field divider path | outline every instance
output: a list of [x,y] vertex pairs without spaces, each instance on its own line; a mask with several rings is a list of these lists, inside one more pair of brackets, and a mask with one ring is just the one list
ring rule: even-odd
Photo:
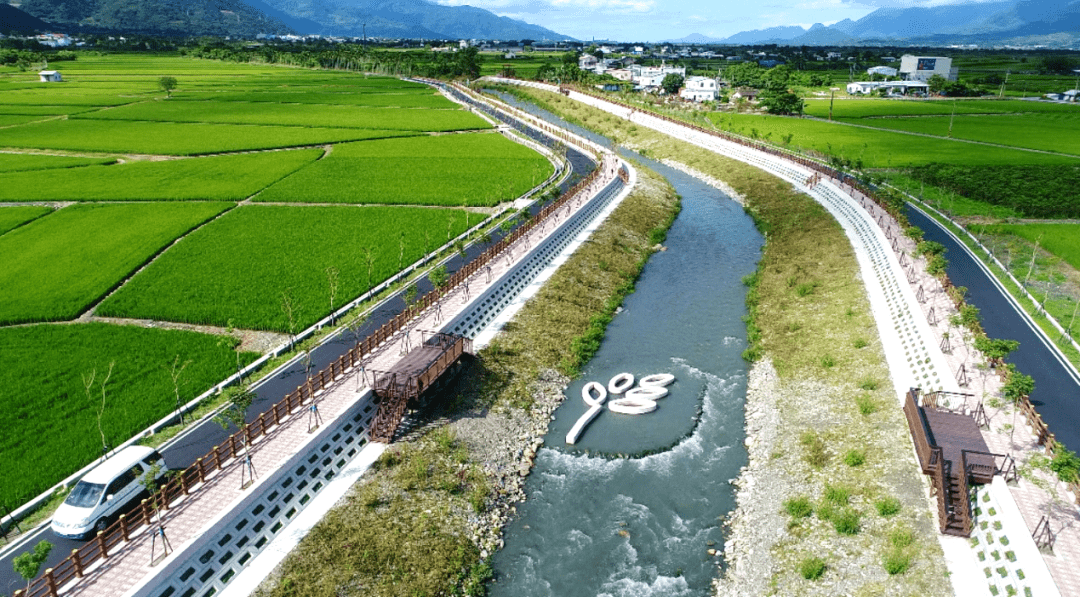
[[[497,82],[528,86],[547,91],[563,93],[573,99],[616,115],[635,123],[762,169],[795,185],[823,205],[841,224],[854,247],[899,401],[909,387],[959,392],[961,388],[952,374],[952,366],[938,344],[939,338],[931,328],[911,283],[919,281],[910,264],[906,270],[897,257],[910,248],[902,243],[903,231],[879,206],[844,179],[824,178],[816,182],[812,179],[817,171],[780,155],[745,146],[691,126],[589,95],[540,83],[498,78]],[[988,594],[986,579],[967,539],[939,535],[955,593],[960,586],[979,594]],[[1057,589],[1046,562],[1027,560],[1029,584],[1042,590],[1040,594],[1057,594]],[[1040,503],[1018,492],[998,490],[994,493],[1010,512]],[[1020,530],[1012,538],[1018,551],[1037,553],[1031,535]]]
[[[116,530],[89,544],[95,547],[105,540],[109,556],[80,564],[70,558],[57,568],[67,567],[63,583],[55,580],[62,572],[51,570],[34,582],[29,595],[152,595],[155,577],[175,569],[194,554],[208,531],[227,518],[232,510],[263,490],[279,467],[304,449],[320,434],[309,434],[306,407],[283,416],[254,439],[250,453],[236,447],[235,434],[219,469],[208,471],[199,482],[193,483],[165,509],[169,540],[176,550],[151,566],[154,525],[146,526],[133,522],[131,528],[123,531],[130,539],[117,538]],[[565,198],[541,211],[540,215],[512,234],[489,259],[487,267],[455,275],[457,283],[422,310],[414,311],[391,323],[394,331],[373,344],[368,356],[343,367],[338,362],[318,374],[318,389],[306,396],[318,406],[323,422],[319,429],[328,429],[370,392],[364,390],[364,371],[389,369],[414,346],[413,337],[417,332],[446,326],[483,296],[488,288],[499,283],[542,246],[545,239],[557,233],[561,225],[610,190],[617,179],[626,180],[627,165],[608,153],[598,169],[566,194]],[[238,490],[247,468],[243,465],[248,454],[258,476],[246,490]],[[300,387],[300,405],[304,405],[304,393]]]

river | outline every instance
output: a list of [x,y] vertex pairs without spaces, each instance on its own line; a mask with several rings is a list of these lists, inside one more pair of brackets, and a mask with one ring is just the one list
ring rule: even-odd
[[[667,178],[682,197],[682,211],[669,231],[664,250],[651,256],[636,287],[610,325],[600,350],[566,392],[566,400],[557,410],[526,486],[527,500],[518,507],[518,516],[505,531],[506,546],[492,558],[496,575],[489,592],[495,597],[707,596],[720,559],[707,551],[724,546],[723,518],[736,506],[731,482],[748,460],[743,445],[746,365],[741,356],[746,340],[743,276],[754,271],[764,241],[741,206],[716,189],[682,173],[635,155],[637,159]],[[565,444],[565,434],[587,408],[579,392],[586,381],[606,382],[622,371],[635,374],[672,373],[677,379],[655,413],[638,416],[602,412],[573,447]],[[530,106],[531,112],[550,116]]]

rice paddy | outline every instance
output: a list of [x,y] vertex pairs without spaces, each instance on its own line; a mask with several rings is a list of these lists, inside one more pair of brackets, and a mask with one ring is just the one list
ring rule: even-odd
[[[0,401],[0,504],[12,509],[102,454],[96,419],[82,384],[82,375],[96,370],[101,377],[114,361],[102,423],[108,444],[117,445],[176,407],[172,384],[164,368],[176,358],[192,361],[182,380],[182,400],[188,400],[236,370],[235,341],[213,335],[120,325],[109,316],[153,319],[155,328],[195,322],[249,330],[300,331],[466,229],[470,215],[459,208],[321,206],[310,203],[378,203],[435,206],[492,205],[515,197],[551,175],[548,159],[493,132],[492,125],[425,85],[388,77],[192,59],[176,56],[78,54],[78,60],[58,63],[64,83],[40,83],[36,73],[0,68],[0,274],[0,360],[5,363]],[[175,76],[179,85],[170,95],[158,88],[159,77]],[[333,301],[329,295],[327,268],[341,272]],[[289,294],[295,307],[291,319],[282,310],[282,294]],[[246,204],[251,199],[297,203],[293,206]],[[72,321],[81,315],[97,317],[99,322]],[[257,355],[241,354],[244,363]]]
[[[290,331],[290,323],[282,308],[282,293],[291,295],[295,306],[293,330],[300,331],[330,312],[327,267],[339,270],[338,306],[399,271],[401,265],[407,265],[466,229],[466,214],[462,210],[377,207],[304,207],[254,205],[241,207],[186,237],[103,303],[96,312],[104,316],[127,317],[225,326],[229,324],[244,329]],[[370,280],[365,256],[368,249],[374,257]]]

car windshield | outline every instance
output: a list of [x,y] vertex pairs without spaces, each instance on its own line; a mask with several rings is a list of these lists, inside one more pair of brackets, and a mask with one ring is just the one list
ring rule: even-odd
[[90,483],[81,480],[74,488],[71,493],[65,501],[65,504],[76,507],[88,508],[96,506],[101,496],[105,485]]

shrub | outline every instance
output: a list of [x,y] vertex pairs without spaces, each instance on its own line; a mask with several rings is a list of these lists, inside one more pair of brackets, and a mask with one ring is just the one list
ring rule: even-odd
[[851,467],[861,466],[865,461],[865,452],[857,449],[851,449],[846,452],[843,457],[845,464]]
[[825,562],[816,556],[812,556],[805,559],[801,562],[799,567],[800,573],[804,579],[811,580],[816,580],[822,576],[826,567]]
[[851,508],[846,508],[837,515],[833,517],[833,521],[834,527],[838,533],[845,535],[853,535],[858,533],[860,529],[860,516],[858,512]]
[[821,366],[826,369],[831,368],[836,364],[835,358],[830,355],[826,354],[821,359]]
[[856,396],[855,400],[861,414],[865,416],[872,414],[878,410],[878,403],[869,394],[863,394]]
[[828,453],[826,449],[824,441],[812,430],[808,430],[802,434],[800,441],[807,451],[804,457],[808,464],[816,468],[820,468],[826,465],[828,461]]
[[917,256],[930,255],[935,256],[944,254],[946,250],[942,244],[934,241],[920,241],[917,246],[915,253]]
[[904,527],[898,527],[891,530],[888,534],[888,538],[890,545],[897,548],[901,548],[909,546],[914,542],[914,533],[910,528]]
[[808,498],[804,496],[799,496],[785,501],[783,505],[787,514],[794,518],[804,518],[808,517],[812,514],[813,508]]
[[879,514],[884,517],[890,517],[898,513],[901,507],[900,501],[896,498],[891,496],[876,500],[874,503],[876,509]]
[[1057,443],[1055,452],[1050,464],[1051,470],[1053,470],[1062,481],[1069,482],[1073,482],[1077,480],[1080,469],[1080,458],[1072,451],[1065,448],[1059,443]]
[[869,344],[865,338],[859,337],[854,340],[853,343],[854,348],[859,349],[866,347]]
[[874,378],[867,377],[859,382],[859,388],[864,390],[871,391],[878,389],[879,385],[879,381]]
[[849,488],[842,486],[826,485],[824,496],[825,500],[835,505],[840,506],[847,505],[850,500],[850,496],[851,492]]
[[936,254],[929,257],[926,268],[927,273],[933,276],[937,276],[944,273],[947,266],[947,262],[943,256],[939,254]]
[[911,566],[912,554],[907,550],[895,548],[891,548],[886,551],[884,558],[883,565],[886,571],[891,575],[895,575],[904,573]]

